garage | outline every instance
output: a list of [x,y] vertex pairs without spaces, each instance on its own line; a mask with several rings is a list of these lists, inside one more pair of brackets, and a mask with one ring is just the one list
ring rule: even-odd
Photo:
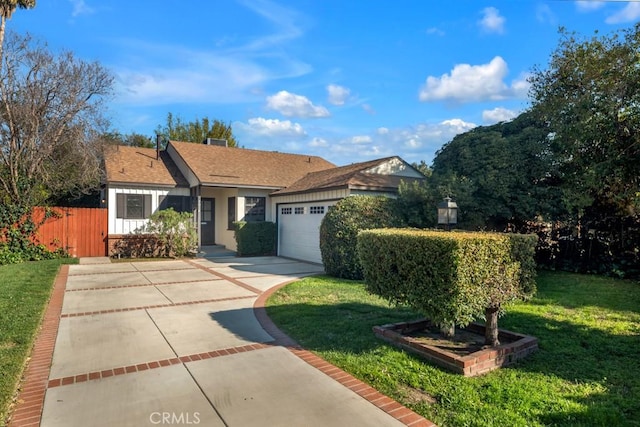
[[272,201],[272,215],[276,218],[278,225],[278,255],[314,263],[322,263],[319,231],[322,220],[330,208],[346,197],[362,195],[396,197],[401,181],[410,182],[424,180],[425,176],[399,157],[390,157],[313,172],[286,187],[270,194]]
[[319,243],[320,226],[323,219],[330,206],[335,205],[335,202],[318,202],[302,203],[278,204],[278,237],[279,255],[305,261],[316,263],[322,263],[320,248]]

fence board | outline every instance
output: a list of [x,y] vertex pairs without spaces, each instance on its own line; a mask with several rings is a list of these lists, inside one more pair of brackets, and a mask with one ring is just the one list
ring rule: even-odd
[[[73,257],[107,256],[107,230],[108,218],[107,209],[99,208],[81,208],[53,207],[53,211],[59,214],[52,218],[47,219],[37,232],[36,237],[37,242],[45,245],[50,249],[64,248]],[[41,221],[44,217],[45,209],[39,207],[34,210],[34,220]]]

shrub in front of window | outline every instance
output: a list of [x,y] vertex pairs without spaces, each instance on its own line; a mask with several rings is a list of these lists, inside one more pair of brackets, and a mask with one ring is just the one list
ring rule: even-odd
[[237,245],[237,255],[242,256],[275,255],[276,249],[276,239],[277,231],[276,224],[272,222],[251,222],[239,221],[234,223],[235,228],[234,235]]
[[194,255],[197,251],[197,234],[195,226],[193,222],[193,215],[188,212],[177,212],[172,208],[158,211],[151,215],[147,224],[143,227],[142,232],[152,235],[162,246],[162,255],[170,257],[181,257]]
[[366,229],[399,226],[401,222],[395,212],[395,200],[384,197],[362,196],[351,196],[341,200],[331,209],[327,213],[322,221],[320,229],[320,246],[323,263],[327,274],[337,277],[359,280],[363,278],[362,268],[356,252],[357,235],[359,231]]
[[453,325],[466,326],[475,319],[486,318],[486,344],[494,346],[499,344],[497,319],[507,303],[532,296],[535,291],[535,267],[534,256],[537,236],[532,235],[399,229],[363,230],[358,236],[357,249],[363,268],[367,290],[386,299],[394,305],[406,305],[419,312],[443,330],[453,334]]

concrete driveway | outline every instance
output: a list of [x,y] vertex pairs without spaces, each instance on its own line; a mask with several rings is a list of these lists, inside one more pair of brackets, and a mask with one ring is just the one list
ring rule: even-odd
[[[271,323],[264,311],[264,301],[277,286],[302,277],[323,272],[320,266],[274,257],[255,257],[74,265],[66,267],[48,310],[42,334],[56,339],[49,352],[48,375],[38,374],[47,381],[30,379],[29,369],[20,402],[9,425],[88,426],[200,425],[207,426],[366,426],[433,425],[428,421],[295,344]],[[39,373],[47,357],[39,353],[43,339],[38,339],[32,362]],[[35,418],[37,400],[33,396],[40,398],[40,417]],[[42,393],[36,393],[41,382]]]

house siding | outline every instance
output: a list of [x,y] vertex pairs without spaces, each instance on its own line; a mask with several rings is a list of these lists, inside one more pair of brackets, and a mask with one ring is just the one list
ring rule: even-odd
[[185,196],[189,196],[189,189],[185,188],[131,187],[133,186],[110,186],[108,189],[108,205],[110,208],[108,211],[108,235],[119,235],[130,234],[145,226],[148,221],[147,219],[131,219],[117,218],[116,203],[116,194],[132,194],[151,195],[151,212],[157,212],[159,205],[159,197],[168,195]]

